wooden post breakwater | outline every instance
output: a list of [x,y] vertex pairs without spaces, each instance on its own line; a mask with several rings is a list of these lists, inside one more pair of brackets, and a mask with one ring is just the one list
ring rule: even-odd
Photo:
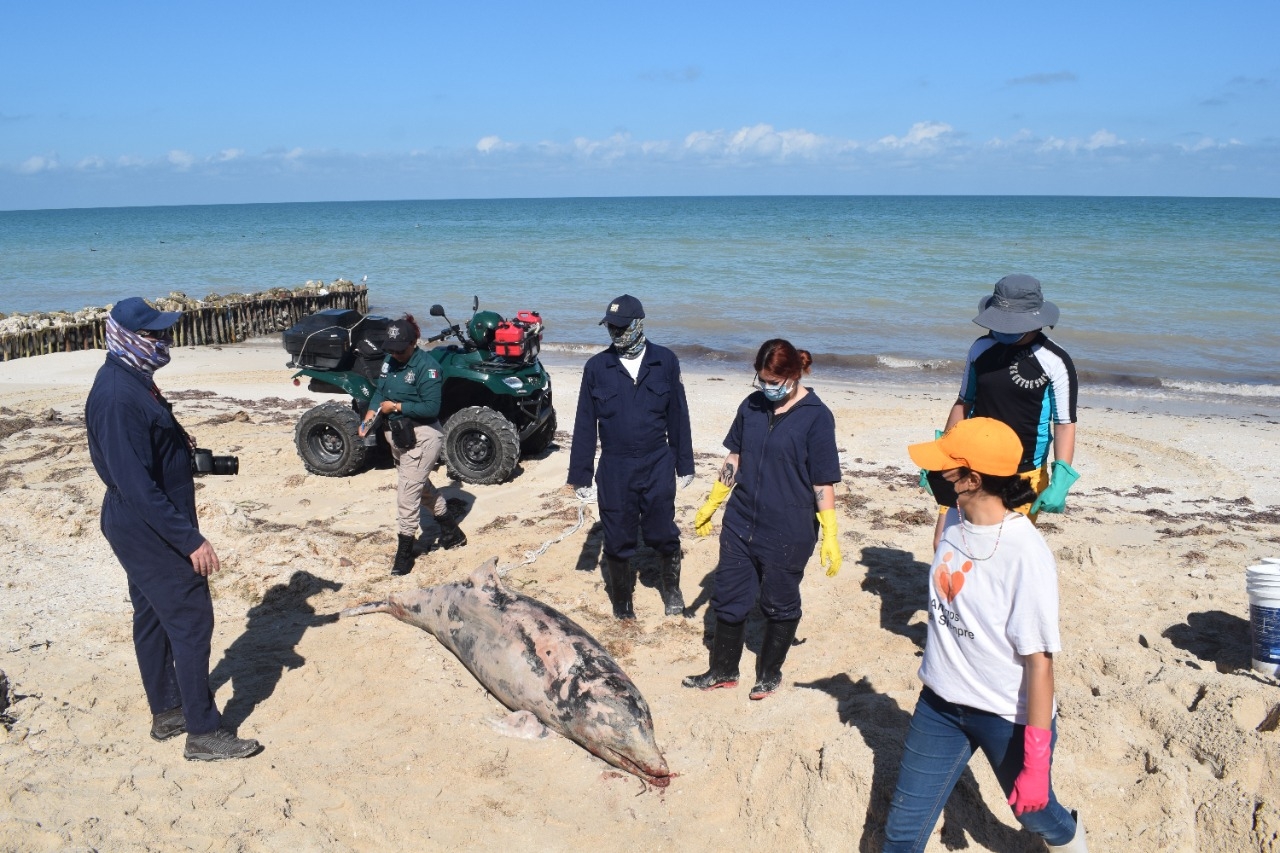
[[[285,330],[307,315],[330,308],[354,309],[363,314],[368,312],[368,292],[366,286],[339,280],[330,285],[305,287],[294,290],[280,288],[253,294],[211,295],[204,300],[192,300],[177,292],[151,302],[161,311],[182,311],[182,316],[172,329],[175,347],[233,343]],[[105,349],[106,320],[110,310],[104,308],[72,313],[64,312],[9,318],[0,322],[0,327],[9,320],[30,321],[37,327],[0,332],[0,361],[30,356],[87,349]]]

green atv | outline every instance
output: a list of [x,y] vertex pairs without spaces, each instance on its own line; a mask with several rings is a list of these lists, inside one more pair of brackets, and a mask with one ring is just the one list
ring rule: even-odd
[[[444,381],[440,418],[444,432],[443,456],[449,477],[473,484],[497,484],[511,478],[521,457],[537,454],[551,444],[557,427],[550,378],[538,359],[543,327],[539,314],[521,311],[510,321],[491,311],[479,311],[478,298],[473,301],[473,316],[465,327],[451,323],[440,305],[431,306],[430,316],[443,318],[449,325],[424,343],[457,340],[429,350],[442,369]],[[325,476],[350,476],[365,467],[385,442],[380,428],[361,439],[358,430],[379,378],[384,358],[380,348],[391,319],[339,308],[314,313],[283,333],[284,344],[291,357],[288,367],[300,368],[293,378],[295,386],[308,376],[310,392],[347,395],[351,400],[325,402],[303,414],[295,429],[296,448],[308,472]]]

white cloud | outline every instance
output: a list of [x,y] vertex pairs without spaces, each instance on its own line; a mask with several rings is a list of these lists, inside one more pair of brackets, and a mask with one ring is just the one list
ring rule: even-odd
[[602,140],[593,140],[583,137],[576,137],[572,143],[572,150],[577,156],[596,160],[615,161],[626,156],[633,147],[629,133],[616,133]]
[[1223,150],[1243,145],[1238,139],[1233,138],[1220,142],[1211,137],[1206,136],[1199,139],[1193,143],[1178,143],[1177,146],[1180,150],[1186,153],[1195,153],[1207,151]]
[[685,136],[683,149],[690,154],[734,160],[762,159],[783,161],[796,158],[814,158],[826,152],[833,152],[856,146],[852,141],[826,137],[801,129],[777,131],[772,125],[762,123],[730,132],[722,131],[695,131]]
[[29,158],[23,162],[17,167],[17,171],[21,174],[26,174],[30,175],[57,170],[59,165],[56,155],[42,156],[38,154]]
[[[711,191],[805,191],[820,186],[825,191],[1001,191],[1080,191],[1069,175],[1085,176],[1094,188],[1138,186],[1131,175],[1152,176],[1176,159],[1185,175],[1205,176],[1233,170],[1258,176],[1249,191],[1273,195],[1280,144],[1248,144],[1189,133],[1175,142],[1128,141],[1106,127],[1076,135],[1040,134],[1028,127],[980,142],[945,121],[927,120],[911,124],[904,132],[859,139],[761,123],[726,129],[695,129],[677,138],[639,138],[623,130],[597,137],[583,135],[567,140],[512,141],[491,133],[466,146],[362,154],[330,149],[282,148],[253,152],[232,148],[201,153],[177,149],[153,156],[87,156],[64,168],[55,153],[36,154],[21,162],[0,163],[0,182],[8,174],[43,204],[52,186],[80,192],[99,192],[105,204],[116,203],[134,182],[182,174],[181,183],[166,179],[163,186],[225,198],[234,186],[242,197],[296,197],[301,186],[315,198],[354,196],[380,186],[424,188],[424,192],[452,192],[459,198],[518,190],[524,194]],[[1209,176],[1201,184],[1229,194],[1228,185]],[[93,176],[120,176],[120,181],[90,181]]]
[[927,121],[914,123],[907,133],[901,137],[890,135],[882,137],[876,143],[886,148],[897,149],[935,149],[948,142],[954,131],[951,125],[945,123],[933,121]]
[[1118,147],[1127,144],[1115,134],[1102,128],[1093,134],[1089,138],[1085,145],[1085,149],[1092,151],[1107,148]]
[[490,135],[481,138],[476,144],[476,150],[483,154],[487,154],[495,152],[515,150],[518,146],[512,143],[504,142],[498,135]]
[[1045,152],[1060,152],[1077,153],[1083,151],[1090,152],[1123,147],[1129,145],[1128,141],[1122,139],[1112,132],[1105,129],[1100,129],[1084,139],[1074,137],[1065,139],[1052,136],[1046,138],[1038,143],[1038,150]]

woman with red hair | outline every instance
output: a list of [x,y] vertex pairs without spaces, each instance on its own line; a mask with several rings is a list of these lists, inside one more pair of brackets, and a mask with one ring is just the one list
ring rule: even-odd
[[737,686],[747,613],[758,603],[767,621],[750,699],[762,699],[777,690],[781,683],[781,670],[801,618],[800,583],[821,531],[821,561],[828,576],[835,576],[841,565],[834,512],[834,486],[841,478],[833,415],[813,391],[800,384],[802,375],[809,373],[813,357],[784,339],[770,339],[761,346],[754,362],[757,389],[742,402],[723,444],[729,451],[709,498],[695,517],[695,530],[701,537],[710,534],[712,514],[726,501],[711,607],[717,616],[708,672],[683,679],[684,686],[708,689]]

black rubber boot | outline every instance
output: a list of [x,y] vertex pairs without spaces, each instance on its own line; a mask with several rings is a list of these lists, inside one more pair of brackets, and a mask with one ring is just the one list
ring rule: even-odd
[[397,551],[391,572],[392,576],[399,576],[406,575],[411,572],[415,559],[413,552],[415,538],[409,535],[399,534]]
[[439,547],[446,550],[467,545],[467,537],[449,514],[445,516],[436,516],[434,519],[440,529],[438,540]]
[[633,607],[633,595],[635,583],[635,574],[631,567],[629,559],[616,558],[605,553],[603,563],[606,590],[613,608],[613,615],[619,619],[636,619]]
[[761,651],[757,661],[757,683],[750,692],[749,698],[753,700],[763,699],[776,691],[780,686],[782,679],[781,669],[794,640],[799,620],[767,621]]
[[680,586],[681,564],[682,554],[678,547],[673,553],[662,555],[661,578],[661,592],[665,609],[665,614],[669,616],[679,616],[684,614],[685,608],[682,592]]
[[707,673],[685,677],[682,681],[682,686],[706,690],[736,687],[739,677],[739,666],[744,645],[744,636],[745,622],[731,623],[717,619],[710,657],[710,669]]

